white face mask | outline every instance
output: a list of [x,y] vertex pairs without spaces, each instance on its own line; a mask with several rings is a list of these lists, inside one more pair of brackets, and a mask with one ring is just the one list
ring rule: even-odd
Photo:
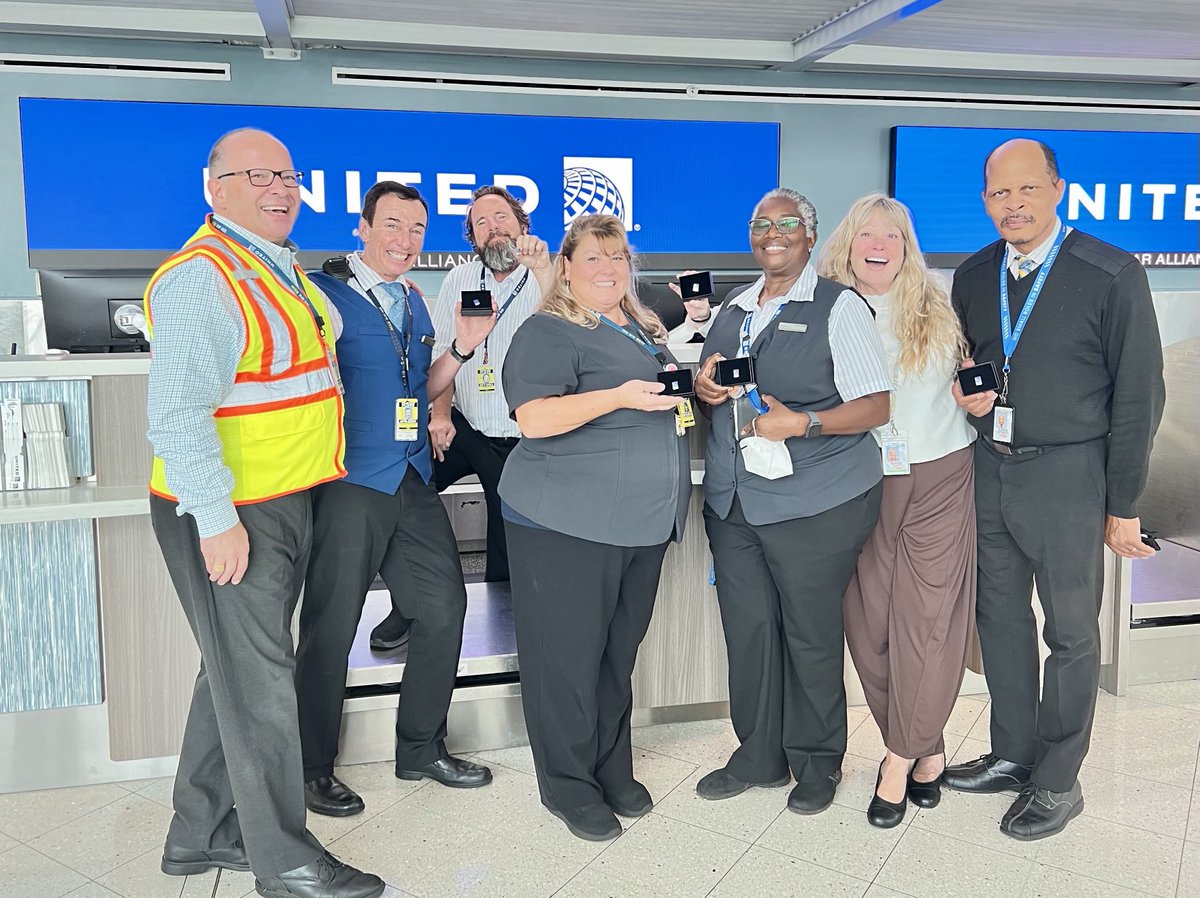
[[740,440],[740,447],[744,464],[748,472],[770,480],[780,479],[793,473],[792,461],[785,442],[775,442],[759,436],[750,436]]

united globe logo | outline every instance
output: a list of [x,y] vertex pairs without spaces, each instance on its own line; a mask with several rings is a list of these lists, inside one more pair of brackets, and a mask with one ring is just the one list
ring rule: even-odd
[[587,214],[610,214],[621,220],[627,230],[633,230],[632,211],[632,159],[607,157],[563,157],[564,210],[564,227],[568,226],[579,216]]

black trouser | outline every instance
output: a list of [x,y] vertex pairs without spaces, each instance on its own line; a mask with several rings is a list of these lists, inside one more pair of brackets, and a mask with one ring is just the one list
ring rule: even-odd
[[434,461],[434,472],[437,489],[440,493],[462,478],[473,473],[478,476],[484,493],[487,509],[486,581],[507,581],[510,577],[505,529],[500,507],[498,487],[505,462],[518,440],[514,438],[492,438],[474,430],[457,408],[451,408],[451,418],[455,431],[455,436],[442,462]]
[[332,774],[337,751],[349,655],[368,590],[378,572],[386,583],[402,614],[413,622],[402,684],[396,726],[396,768],[414,769],[436,761],[444,752],[446,717],[457,674],[467,598],[451,525],[437,492],[410,466],[394,496],[340,480],[319,486],[313,490],[313,547],[301,613],[296,677],[305,781]]
[[512,590],[524,713],[543,804],[564,813],[604,801],[604,793],[627,789],[633,780],[630,722],[633,701],[631,679],[639,647],[651,620],[666,544],[632,548],[613,546],[506,522],[514,560]]
[[[1034,766],[1032,782],[1053,791],[1067,791],[1073,786],[1088,749],[1098,687],[1100,648],[1098,616],[1102,598],[1106,444],[1103,440],[1051,449],[1042,454],[1001,456],[981,439],[975,448],[978,533],[978,573],[977,624],[991,701],[991,750],[1008,761]],[[1031,598],[1035,581],[1045,620],[1042,634],[1050,650],[1039,699],[1039,651]]]
[[724,521],[706,504],[703,515],[715,565],[716,586],[729,660],[730,714],[740,744],[726,765],[731,774],[746,782],[765,783],[781,779],[790,771],[798,782],[815,782],[839,770],[847,743],[844,667],[843,597],[861,549],[878,519],[882,488],[879,484],[856,498],[814,516],[761,525],[747,523],[737,498]]
[[182,743],[173,796],[174,814],[166,840],[189,851],[225,848],[242,839],[254,874],[263,879],[310,863],[323,852],[320,844],[306,829],[301,757],[297,736],[297,698],[293,683],[294,659],[290,625],[308,557],[312,523],[310,494],[306,491],[238,508],[238,515],[249,536],[249,564],[241,584],[219,586],[209,580],[193,516],[177,516],[177,503],[154,496],[150,498],[151,522],[185,614],[200,649],[201,660]]

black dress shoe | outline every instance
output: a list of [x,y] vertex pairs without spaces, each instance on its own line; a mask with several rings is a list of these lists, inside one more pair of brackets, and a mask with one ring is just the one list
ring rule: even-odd
[[1031,783],[1025,787],[1004,817],[1000,825],[1001,831],[1012,838],[1023,841],[1034,841],[1052,836],[1062,831],[1068,823],[1082,812],[1084,804],[1081,786],[1076,782],[1072,789],[1065,792],[1056,792],[1037,787]]
[[740,794],[755,786],[770,788],[785,786],[791,778],[786,774],[781,778],[775,781],[760,783],[753,783],[744,781],[735,777],[726,767],[711,772],[700,779],[697,784],[696,791],[700,797],[709,800],[720,800],[730,798]]
[[903,821],[907,806],[907,800],[903,798],[899,803],[893,803],[882,798],[877,792],[882,779],[883,762],[881,762],[874,793],[866,811],[868,821],[871,825],[881,828],[893,828]]
[[621,824],[607,805],[598,803],[564,813],[548,806],[549,813],[562,820],[572,834],[581,839],[589,841],[608,841],[622,834]]
[[994,793],[1008,790],[1019,791],[1028,781],[1032,772],[1032,767],[1007,761],[990,752],[972,761],[945,768],[942,777],[942,783],[953,790],[976,793]]
[[225,848],[205,850],[188,849],[168,843],[164,846],[164,852],[160,866],[163,873],[174,876],[197,875],[216,868],[245,872],[250,870],[246,852],[240,840]]
[[379,652],[390,651],[399,648],[409,641],[411,633],[411,621],[405,618],[394,608],[385,619],[372,630],[369,642],[370,650]]
[[365,805],[361,797],[337,778],[331,775],[306,782],[304,787],[305,803],[307,808],[315,813],[335,817],[351,816],[363,812]]
[[418,769],[396,769],[395,774],[399,779],[410,780],[431,779],[449,787],[460,788],[474,788],[489,784],[492,780],[492,773],[488,767],[448,755]]
[[255,879],[255,890],[265,898],[379,898],[387,884],[378,876],[360,871],[341,862],[326,851],[312,863],[266,879]]
[[921,782],[914,779],[915,768],[908,774],[906,794],[909,800],[919,807],[927,809],[934,808],[940,803],[941,793],[940,785],[945,771],[945,765],[943,756],[943,772],[930,782]]
[[651,795],[644,785],[636,781],[632,781],[629,785],[617,790],[604,790],[604,802],[615,814],[628,818],[641,817],[653,810],[653,801]]
[[832,804],[836,793],[836,789],[842,778],[842,773],[839,768],[834,773],[815,781],[798,782],[789,795],[787,803],[788,809],[798,814],[811,815],[822,812]]

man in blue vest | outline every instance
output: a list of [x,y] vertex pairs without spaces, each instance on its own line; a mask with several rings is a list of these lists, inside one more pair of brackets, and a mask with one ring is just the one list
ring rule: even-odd
[[430,399],[440,395],[494,326],[494,316],[455,317],[456,336],[448,352],[431,365],[434,331],[425,305],[403,278],[420,253],[428,219],[427,203],[414,188],[387,180],[376,184],[365,196],[359,229],[364,251],[330,261],[311,278],[326,294],[342,320],[337,356],[345,388],[346,478],[313,492],[313,547],[301,616],[296,675],[307,808],[322,815],[349,816],[363,811],[363,799],[334,776],[348,659],[367,592],[378,573],[413,626],[396,719],[396,776],[411,780],[427,778],[458,788],[485,786],[493,778],[487,768],[449,755],[444,744],[447,712],[456,678],[467,599],[455,537],[434,485],[427,433]]

